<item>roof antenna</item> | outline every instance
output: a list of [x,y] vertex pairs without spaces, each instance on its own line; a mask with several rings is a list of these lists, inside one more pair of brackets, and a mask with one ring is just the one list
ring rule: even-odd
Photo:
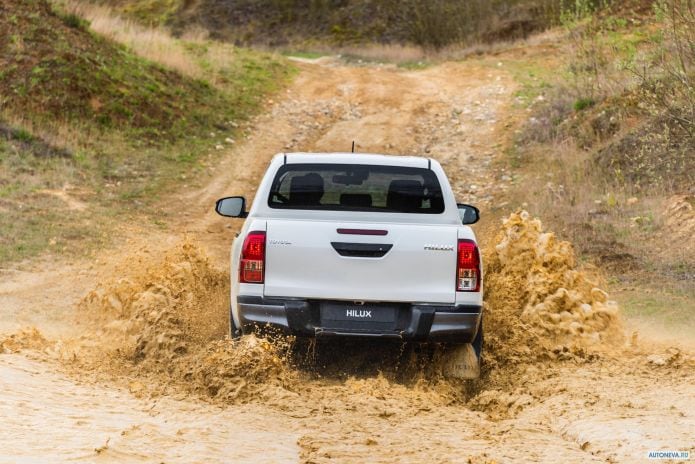
[[353,139],[352,144],[352,153],[356,152],[355,151],[355,142]]

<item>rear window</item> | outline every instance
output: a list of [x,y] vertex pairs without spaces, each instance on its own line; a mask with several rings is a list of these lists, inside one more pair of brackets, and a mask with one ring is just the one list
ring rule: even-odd
[[420,168],[373,165],[335,164],[291,164],[280,167],[272,184],[268,202],[271,208],[286,209],[386,212],[432,214],[439,214],[444,212],[444,203],[440,184],[434,172],[430,169]]

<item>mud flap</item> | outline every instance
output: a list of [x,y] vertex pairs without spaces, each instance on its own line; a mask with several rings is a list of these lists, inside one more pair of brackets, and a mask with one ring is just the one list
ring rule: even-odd
[[446,378],[462,380],[477,379],[480,374],[480,361],[472,344],[464,344],[449,347],[444,356],[442,367],[442,373]]

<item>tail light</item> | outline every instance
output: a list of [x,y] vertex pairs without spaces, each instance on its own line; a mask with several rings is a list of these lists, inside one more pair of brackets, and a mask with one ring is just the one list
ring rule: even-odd
[[480,268],[480,257],[478,248],[476,244],[473,240],[461,239],[458,243],[456,291],[465,292],[477,292],[480,288],[480,279],[481,275]]
[[240,283],[264,283],[265,253],[265,245],[266,233],[263,231],[252,231],[246,237],[244,241],[241,253],[239,276]]

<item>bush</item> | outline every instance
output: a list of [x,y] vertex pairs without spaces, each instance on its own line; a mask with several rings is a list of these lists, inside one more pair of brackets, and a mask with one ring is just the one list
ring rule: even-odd
[[640,77],[644,105],[654,116],[664,117],[677,124],[691,137],[695,135],[695,11],[690,0],[661,0],[655,6],[657,17],[664,25],[655,40],[657,48],[653,59],[645,63],[640,63],[632,69]]
[[575,101],[573,107],[575,111],[581,111],[587,108],[591,107],[595,105],[595,101],[591,98],[579,98],[579,99]]
[[59,13],[59,16],[64,24],[69,27],[74,29],[85,30],[89,29],[90,23],[86,20],[73,13]]

